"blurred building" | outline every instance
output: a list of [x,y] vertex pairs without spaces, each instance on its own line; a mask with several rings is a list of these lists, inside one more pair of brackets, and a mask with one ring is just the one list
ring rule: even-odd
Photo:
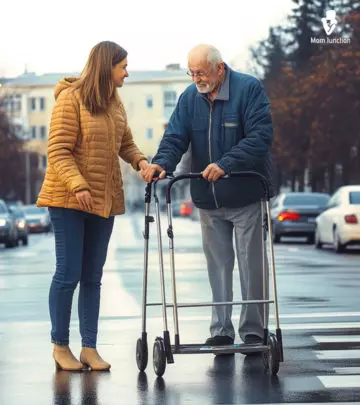
[[[129,124],[132,130],[135,141],[142,151],[150,158],[154,154],[178,99],[183,90],[190,84],[190,78],[186,75],[186,71],[176,64],[166,66],[166,70],[158,71],[138,71],[130,72],[123,88],[119,89],[120,96],[124,103],[127,112]],[[36,194],[41,185],[47,162],[46,157],[47,141],[52,110],[55,102],[54,97],[54,89],[56,85],[63,77],[78,76],[78,73],[66,73],[37,75],[27,72],[16,78],[0,81],[0,98],[2,107],[7,113],[15,128],[17,135],[26,140],[27,150],[38,153],[38,161],[39,177],[35,186]],[[128,201],[132,203],[144,197],[144,185],[129,165],[123,164],[124,180]],[[36,199],[36,195],[32,195],[31,200]]]

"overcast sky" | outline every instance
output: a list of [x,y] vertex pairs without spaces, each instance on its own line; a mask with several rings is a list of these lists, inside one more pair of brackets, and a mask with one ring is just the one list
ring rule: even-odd
[[0,11],[0,76],[15,76],[23,73],[26,64],[28,70],[36,73],[81,71],[92,46],[103,40],[113,40],[128,50],[129,70],[140,70],[163,69],[167,63],[179,63],[185,68],[188,51],[198,43],[210,43],[218,47],[227,62],[237,61],[236,66],[245,69],[249,46],[266,37],[270,26],[283,24],[294,3],[290,0],[183,0],[179,1],[167,0],[103,0],[95,2],[82,0],[64,0],[60,1],[48,0],[2,0]]

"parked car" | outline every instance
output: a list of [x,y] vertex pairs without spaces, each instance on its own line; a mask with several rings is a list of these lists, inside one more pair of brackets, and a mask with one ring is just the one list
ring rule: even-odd
[[175,217],[180,217],[180,208],[183,202],[181,201],[175,201],[171,203],[172,211],[172,216]]
[[348,245],[360,244],[360,185],[340,187],[336,193],[331,197],[326,210],[316,218],[316,223],[315,244],[316,248],[320,248],[325,244],[330,244],[334,246],[336,252],[340,253],[344,251]]
[[28,224],[30,233],[41,232],[45,232],[47,233],[51,231],[51,222],[48,210],[44,207],[38,207],[35,205],[26,205],[22,207],[23,211]]
[[199,218],[199,213],[197,208],[191,200],[188,200],[184,201],[180,204],[179,209],[180,217],[187,217],[193,220],[198,220]]
[[28,245],[28,241],[29,227],[24,212],[20,206],[11,206],[11,211],[15,217],[16,225],[18,232],[18,242],[20,239],[23,245]]
[[11,248],[17,246],[18,242],[18,231],[16,225],[16,221],[14,216],[11,211],[3,200],[0,200],[0,243],[5,244],[6,248]]
[[308,243],[314,244],[316,224],[315,220],[317,216],[325,210],[331,195],[325,193],[305,192],[290,192],[288,193],[283,193],[273,200],[271,207],[271,217],[273,237],[273,241],[276,243],[280,242],[282,236],[301,237],[307,237]]

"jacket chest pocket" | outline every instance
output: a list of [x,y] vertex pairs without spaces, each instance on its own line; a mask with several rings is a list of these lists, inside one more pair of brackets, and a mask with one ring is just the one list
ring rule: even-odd
[[236,145],[243,137],[243,129],[240,117],[234,115],[229,116],[224,116],[222,120],[221,127],[221,137],[222,149],[223,153],[230,151],[232,147]]

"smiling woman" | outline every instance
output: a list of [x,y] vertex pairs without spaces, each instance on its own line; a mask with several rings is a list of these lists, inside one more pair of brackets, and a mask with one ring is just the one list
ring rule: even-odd
[[[52,115],[48,147],[48,164],[43,185],[37,202],[38,206],[49,208],[55,236],[56,256],[56,270],[50,289],[49,304],[52,327],[51,339],[54,344],[53,355],[57,368],[67,370],[81,370],[85,368],[96,370],[108,370],[111,365],[102,359],[96,350],[102,273],[115,216],[125,212],[125,202],[119,156],[136,170],[144,169],[148,165],[147,160],[135,144],[128,124],[124,107],[116,90],[122,86],[127,75],[127,52],[115,42],[104,41],[97,44],[91,51],[87,63],[80,78],[63,78],[55,89],[56,102]],[[83,348],[78,361],[69,349],[69,327],[73,293],[79,281],[79,322]]]

